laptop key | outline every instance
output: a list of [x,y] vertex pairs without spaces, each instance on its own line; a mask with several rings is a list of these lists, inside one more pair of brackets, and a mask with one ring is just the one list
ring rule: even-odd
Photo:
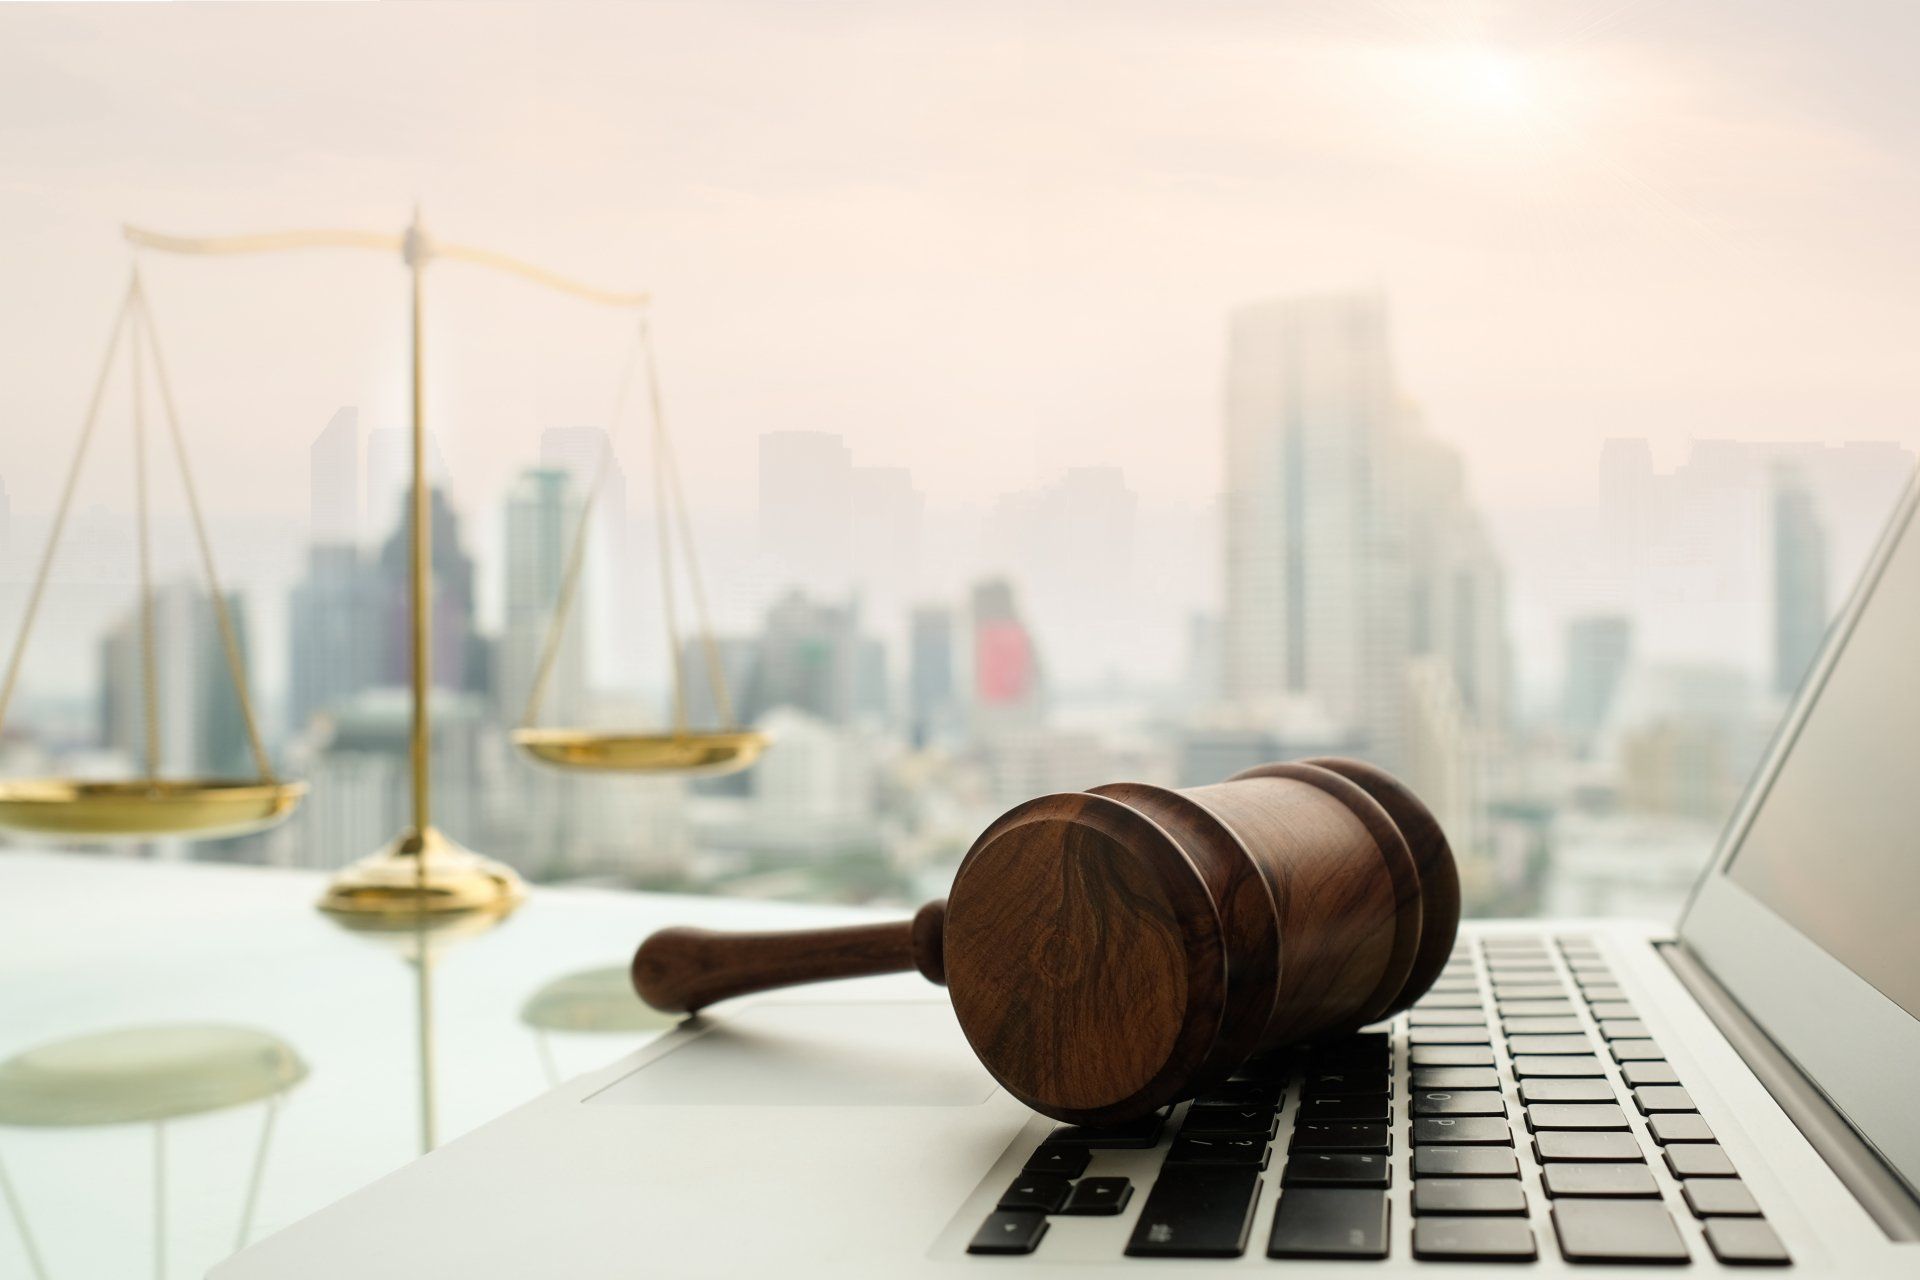
[[1514,1152],[1509,1148],[1478,1146],[1416,1146],[1412,1156],[1412,1172],[1416,1178],[1433,1177],[1518,1177],[1520,1165]]
[[1505,1116],[1506,1104],[1502,1094],[1494,1090],[1465,1091],[1425,1090],[1412,1093],[1409,1112],[1414,1116]]
[[1385,1123],[1391,1122],[1393,1109],[1389,1098],[1385,1095],[1345,1097],[1341,1096],[1304,1099],[1297,1108],[1295,1121],[1339,1121]]
[[1046,1138],[1048,1143],[1077,1145],[1093,1148],[1118,1149],[1148,1149],[1158,1144],[1164,1116],[1157,1113],[1118,1125],[1097,1127],[1074,1125],[1061,1125]]
[[1278,1106],[1282,1100],[1283,1087],[1275,1082],[1259,1080],[1233,1080],[1218,1085],[1194,1097],[1193,1107],[1227,1107]]
[[1022,1173],[999,1199],[997,1207],[1003,1210],[1032,1210],[1047,1213],[1056,1212],[1064,1204],[1071,1189],[1069,1178],[1051,1174]]
[[1599,1029],[1603,1038],[1609,1041],[1628,1039],[1645,1039],[1650,1037],[1644,1021],[1629,1018],[1599,1020]]
[[1616,985],[1602,984],[1582,984],[1582,995],[1590,1002],[1608,1002],[1625,1000],[1625,992]]
[[1640,1086],[1634,1090],[1636,1106],[1645,1114],[1664,1112],[1692,1112],[1698,1109],[1687,1090],[1679,1085]]
[[1061,1213],[1075,1216],[1112,1216],[1122,1213],[1130,1201],[1133,1191],[1131,1180],[1124,1177],[1091,1177],[1082,1179],[1075,1184]]
[[1530,1055],[1571,1055],[1588,1054],[1593,1051],[1593,1043],[1583,1034],[1571,1035],[1522,1035],[1508,1036],[1508,1051],[1515,1056]]
[[1562,1199],[1554,1204],[1550,1213],[1563,1256],[1570,1262],[1613,1263],[1686,1263],[1690,1259],[1683,1239],[1668,1210],[1660,1202],[1593,1199]]
[[1164,1166],[1146,1200],[1125,1251],[1130,1256],[1197,1257],[1239,1257],[1244,1251],[1261,1180],[1253,1168]]
[[1318,1097],[1372,1095],[1383,1096],[1391,1093],[1391,1080],[1387,1072],[1333,1070],[1321,1072],[1311,1072],[1306,1076],[1305,1096]]
[[1071,1179],[1079,1176],[1086,1168],[1092,1155],[1087,1148],[1050,1143],[1044,1143],[1026,1160],[1024,1172],[1052,1174]]
[[1664,1146],[1676,1143],[1700,1143],[1716,1141],[1712,1130],[1700,1116],[1690,1113],[1658,1113],[1648,1118],[1648,1127],[1655,1139]]
[[1476,992],[1464,991],[1462,992],[1445,992],[1426,995],[1414,1004],[1414,1009],[1477,1009],[1481,1007],[1481,998]]
[[1490,1067],[1417,1067],[1410,1072],[1410,1087],[1414,1090],[1458,1090],[1499,1089],[1502,1085],[1497,1071]]
[[1522,1016],[1502,1019],[1502,1032],[1508,1036],[1529,1035],[1583,1035],[1585,1028],[1578,1018],[1570,1016],[1551,1017],[1531,1016]]
[[1408,1020],[1411,1027],[1436,1026],[1486,1026],[1486,1016],[1483,1010],[1477,1008],[1469,1009],[1423,1009],[1416,1008],[1409,1011]]
[[1496,981],[1494,985],[1496,1001],[1514,1001],[1555,999],[1565,995],[1565,988],[1557,983],[1502,984]]
[[1640,1060],[1621,1064],[1621,1075],[1630,1087],[1679,1084],[1678,1075],[1670,1063],[1659,1060]]
[[1521,1055],[1513,1058],[1513,1073],[1519,1079],[1546,1077],[1605,1077],[1605,1069],[1597,1057],[1591,1054],[1570,1055]]
[[1478,1026],[1417,1026],[1410,1029],[1408,1039],[1409,1045],[1486,1045],[1491,1043],[1491,1034],[1488,1028],[1483,1024]]
[[1412,1139],[1415,1145],[1512,1145],[1511,1128],[1505,1119],[1494,1117],[1428,1117],[1412,1120]]
[[1388,1250],[1389,1205],[1384,1191],[1370,1189],[1295,1186],[1283,1190],[1277,1204],[1267,1252],[1271,1258],[1386,1258]]
[[973,1254],[1017,1255],[1032,1253],[1046,1233],[1049,1225],[1044,1214],[1036,1211],[1018,1211],[998,1210],[989,1215],[970,1241],[966,1252]]
[[1685,1182],[1682,1188],[1683,1195],[1693,1213],[1699,1218],[1760,1216],[1761,1211],[1755,1198],[1739,1178],[1705,1178]]
[[1716,1143],[1673,1144],[1664,1151],[1664,1160],[1674,1177],[1684,1179],[1732,1178],[1736,1173],[1733,1164],[1721,1146]]
[[1235,1108],[1221,1107],[1189,1108],[1179,1133],[1230,1134],[1257,1135],[1270,1138],[1277,1128],[1277,1109],[1270,1107]]
[[1718,1261],[1732,1265],[1788,1265],[1792,1260],[1774,1230],[1763,1220],[1756,1218],[1715,1218],[1706,1222],[1705,1233],[1707,1242]]
[[1612,1102],[1617,1099],[1611,1083],[1603,1078],[1577,1077],[1523,1079],[1518,1086],[1521,1103],[1591,1103]]
[[1268,1143],[1265,1135],[1215,1134],[1189,1135],[1182,1133],[1172,1144],[1166,1157],[1166,1164],[1201,1164],[1246,1166],[1263,1169],[1267,1163]]
[[1635,1136],[1629,1132],[1550,1130],[1539,1132],[1534,1139],[1535,1154],[1541,1163],[1560,1162],[1608,1162],[1643,1161],[1645,1157]]
[[1409,1049],[1409,1064],[1413,1067],[1494,1067],[1494,1056],[1491,1048],[1482,1046],[1416,1046]]
[[1509,1179],[1466,1178],[1462,1179],[1428,1178],[1415,1182],[1411,1198],[1412,1210],[1417,1215],[1450,1215],[1473,1214],[1498,1215],[1525,1215],[1527,1202],[1521,1182]]
[[1361,1052],[1372,1052],[1387,1053],[1391,1047],[1391,1034],[1385,1031],[1356,1031],[1343,1036],[1316,1044],[1312,1051],[1315,1055],[1338,1054]]
[[1650,1169],[1643,1163],[1549,1163],[1542,1167],[1542,1184],[1548,1195],[1556,1198],[1568,1197],[1657,1198],[1660,1194],[1658,1185]]
[[1390,1127],[1383,1123],[1303,1122],[1296,1119],[1290,1143],[1290,1151],[1378,1152],[1383,1154],[1391,1151]]
[[1564,998],[1532,1000],[1502,998],[1497,1003],[1497,1011],[1502,1018],[1521,1016],[1544,1016],[1567,1017],[1574,1016],[1574,1009],[1570,1000]]
[[1635,1019],[1637,1015],[1632,1005],[1623,1001],[1603,1001],[1590,1004],[1589,1009],[1593,1017],[1598,1021]]
[[1624,1110],[1616,1104],[1558,1104],[1531,1104],[1525,1108],[1527,1124],[1531,1130],[1626,1130],[1630,1127]]
[[1525,1219],[1506,1217],[1427,1216],[1416,1220],[1413,1232],[1413,1248],[1415,1259],[1484,1262],[1521,1262],[1533,1260],[1538,1256],[1533,1234]]
[[1289,1188],[1299,1186],[1351,1186],[1385,1188],[1390,1185],[1390,1169],[1387,1156],[1370,1153],[1328,1153],[1304,1151],[1290,1154],[1284,1169],[1282,1185]]

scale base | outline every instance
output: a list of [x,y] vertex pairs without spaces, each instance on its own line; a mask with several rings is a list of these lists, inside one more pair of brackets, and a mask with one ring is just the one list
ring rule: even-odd
[[386,848],[345,868],[329,885],[318,905],[321,910],[372,927],[408,928],[421,919],[476,914],[504,916],[525,900],[525,884],[511,868],[464,848],[431,826],[424,831],[408,830]]

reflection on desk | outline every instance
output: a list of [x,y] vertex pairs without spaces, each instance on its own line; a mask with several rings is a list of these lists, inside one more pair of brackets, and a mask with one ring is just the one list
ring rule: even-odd
[[[152,1148],[153,1268],[156,1275],[165,1275],[167,1216],[166,1122],[264,1100],[262,1128],[240,1215],[235,1250],[248,1244],[280,1098],[307,1075],[307,1068],[288,1044],[269,1033],[245,1027],[179,1025],[133,1027],[81,1035],[24,1051],[0,1063],[0,1126],[51,1128],[150,1123]],[[43,1280],[49,1274],[0,1152],[0,1188],[34,1277]]]
[[546,888],[497,929],[350,934],[312,908],[325,878],[311,873],[0,850],[0,901],[8,905],[0,958],[0,1276],[198,1276],[245,1241],[277,1230],[569,1077],[624,1055],[672,1024],[630,995],[625,965],[638,938],[658,926],[692,923],[719,928],[790,928],[873,916],[819,907]]

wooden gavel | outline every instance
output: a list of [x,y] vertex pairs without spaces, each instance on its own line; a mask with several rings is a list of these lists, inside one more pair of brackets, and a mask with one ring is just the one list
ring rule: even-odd
[[673,927],[646,938],[633,959],[633,983],[642,1000],[664,1011],[693,1011],[734,996],[807,982],[912,970],[948,987],[960,1027],[984,1066],[1005,1089],[1039,1112],[1074,1123],[1110,1124],[1136,1118],[1223,1082],[1252,1057],[1368,1025],[1407,1007],[1433,983],[1452,949],[1459,916],[1458,879],[1446,837],[1426,806],[1386,772],[1355,760],[1324,758],[1261,766],[1220,784],[1177,790],[1130,782],[1041,797],[1010,810],[979,836],[961,863],[948,899],[927,904],[910,921],[797,932],[732,934]]

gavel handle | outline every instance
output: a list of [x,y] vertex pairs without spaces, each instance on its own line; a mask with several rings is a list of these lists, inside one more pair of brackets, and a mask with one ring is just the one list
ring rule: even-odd
[[934,983],[944,983],[942,943],[945,900],[928,903],[909,921],[813,930],[748,933],[729,933],[689,927],[668,928],[650,935],[635,952],[631,972],[635,990],[648,1005],[666,1012],[693,1012],[723,999],[816,981],[917,970]]

